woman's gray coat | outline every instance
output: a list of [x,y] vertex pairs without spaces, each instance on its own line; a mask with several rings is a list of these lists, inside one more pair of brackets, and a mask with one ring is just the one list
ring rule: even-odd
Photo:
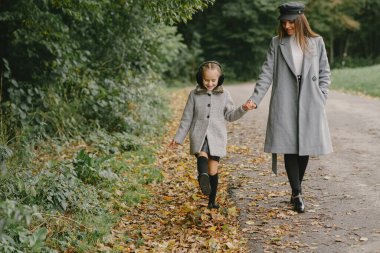
[[218,86],[211,92],[202,87],[198,86],[190,92],[182,117],[180,124],[174,139],[176,143],[182,144],[188,132],[189,133],[190,143],[190,153],[195,154],[199,153],[201,149],[206,136],[208,140],[208,144],[210,149],[210,155],[222,157],[226,155],[227,137],[226,121],[235,121],[242,117],[247,112],[242,109],[243,106],[235,107],[230,93],[221,86]]
[[328,93],[328,88],[330,84],[330,69],[323,39],[319,37],[308,38],[308,49],[304,54],[302,73],[301,87],[299,89],[291,52],[290,37],[286,37],[281,40],[277,36],[272,39],[262,71],[256,84],[253,94],[251,98],[258,106],[272,83],[272,88],[269,112],[266,135],[264,151],[268,153],[274,153],[308,155],[316,155],[327,154],[333,151],[325,109],[325,105]]

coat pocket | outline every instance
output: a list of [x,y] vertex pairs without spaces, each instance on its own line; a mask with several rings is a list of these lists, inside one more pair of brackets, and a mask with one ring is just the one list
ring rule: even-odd
[[315,75],[314,77],[313,75],[312,80],[314,84],[314,88],[315,86],[318,94],[318,95],[322,101],[325,106],[326,102],[326,98],[319,86],[318,79]]

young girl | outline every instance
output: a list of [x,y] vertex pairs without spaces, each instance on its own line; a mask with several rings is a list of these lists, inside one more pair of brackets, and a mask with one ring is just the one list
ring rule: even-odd
[[271,85],[272,90],[264,152],[273,153],[272,169],[276,174],[276,154],[284,154],[285,167],[292,192],[291,202],[297,212],[303,213],[305,209],[301,186],[310,155],[318,155],[327,154],[333,152],[325,109],[325,105],[330,83],[330,69],[323,39],[311,29],[304,13],[305,5],[300,2],[283,3],[279,8],[280,12],[278,30],[278,36],[273,37],[267,55],[267,60],[263,65],[262,70],[253,93],[250,99],[253,103],[253,109],[258,106]]
[[248,101],[243,105],[239,107],[234,106],[230,93],[222,87],[224,79],[221,66],[217,61],[208,61],[201,64],[196,75],[198,86],[190,92],[177,132],[170,145],[174,147],[178,144],[182,144],[187,134],[189,133],[190,141],[190,153],[195,155],[197,159],[198,180],[202,193],[209,196],[208,209],[220,207],[215,201],[218,183],[218,166],[220,158],[226,155],[227,136],[226,121],[235,121],[242,117],[248,109],[252,107],[252,101]]

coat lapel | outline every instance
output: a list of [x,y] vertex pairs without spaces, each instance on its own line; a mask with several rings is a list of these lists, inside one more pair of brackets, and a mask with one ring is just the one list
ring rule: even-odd
[[282,37],[280,44],[280,48],[282,55],[293,74],[296,76],[296,73],[293,61],[292,52],[291,54],[290,38],[291,37],[287,36],[283,38]]
[[304,53],[303,65],[302,76],[305,78],[311,66],[313,57],[317,52],[316,51],[316,46],[313,39],[312,38],[308,38],[308,49],[306,53]]

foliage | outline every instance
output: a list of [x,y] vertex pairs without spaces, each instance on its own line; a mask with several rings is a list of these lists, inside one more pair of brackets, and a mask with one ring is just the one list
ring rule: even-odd
[[[44,215],[42,224],[26,224],[23,238],[36,238],[37,243],[28,252],[44,252],[44,243],[62,251],[74,251],[93,252],[96,244],[107,239],[113,224],[128,205],[133,205],[148,197],[146,184],[154,184],[162,180],[161,172],[154,164],[155,149],[151,141],[164,131],[162,124],[168,118],[168,113],[163,85],[175,79],[181,80],[182,70],[192,55],[172,24],[190,19],[194,13],[207,7],[214,0],[168,1],[138,1],[130,0],[112,1],[3,0],[0,6],[0,111],[0,152],[2,171],[0,175],[0,198],[13,199],[19,203],[13,209],[22,213],[23,205],[37,206]],[[21,241],[7,230],[5,236]],[[96,221],[97,228],[93,229],[92,221]]]
[[103,178],[111,180],[116,179],[118,176],[110,170],[110,168],[106,169],[102,166],[104,162],[111,158],[107,157],[98,158],[93,155],[86,153],[83,148],[76,156],[74,161],[74,165],[77,176],[80,179],[85,183],[95,185],[99,183]]
[[0,251],[5,253],[18,252],[16,253],[29,252],[56,252],[45,245],[45,239],[48,232],[46,228],[38,228],[34,231],[27,230],[34,218],[42,219],[42,217],[38,211],[36,206],[31,207],[26,205],[20,205],[15,201],[7,200],[0,203]]
[[[179,31],[184,37],[185,43],[190,47],[194,41],[199,41],[201,51],[195,61],[199,64],[206,59],[214,59],[219,61],[223,64],[226,75],[226,81],[245,80],[256,78],[265,59],[265,55],[271,38],[276,35],[276,29],[278,25],[278,6],[285,1],[273,0],[269,1],[229,0],[220,0],[202,13],[198,12],[190,22],[179,24]],[[309,0],[303,1],[306,5],[306,15],[313,30],[320,34],[325,40],[329,58],[332,67],[346,66],[350,63],[369,65],[378,62],[380,53],[378,43],[380,34],[376,31],[380,6],[379,0],[353,0],[339,1]]]
[[276,5],[265,1],[256,1],[242,0],[236,1],[223,0],[217,1],[214,6],[206,10],[202,13],[197,13],[192,20],[187,24],[181,24],[179,30],[184,36],[186,44],[191,45],[200,35],[200,47],[203,51],[200,56],[198,63],[204,60],[213,59],[221,62],[224,67],[227,80],[245,80],[250,79],[256,75],[259,71],[271,38],[274,33],[276,21]]
[[[184,52],[186,48],[181,42],[181,36],[176,34],[176,28],[165,25],[152,19],[153,14],[158,17],[162,17],[170,23],[190,18],[195,11],[203,8],[213,1],[160,2],[138,3],[131,0],[114,2],[114,1],[25,1],[6,1],[2,8],[2,16],[0,20],[2,35],[5,39],[1,46],[1,70],[3,83],[2,94],[2,110],[15,125],[32,126],[37,130],[31,136],[77,136],[92,127],[101,127],[111,131],[132,131],[146,124],[145,120],[140,121],[143,113],[150,112],[162,101],[154,90],[162,83],[165,73],[169,73],[180,52]],[[141,109],[137,106],[144,99],[150,102]],[[154,121],[160,114],[148,114]]]
[[47,169],[40,172],[34,175],[28,171],[24,171],[13,174],[8,173],[7,176],[0,177],[1,185],[0,187],[1,191],[0,195],[2,199],[16,199],[24,204],[31,205],[38,205],[47,210],[69,211],[72,212],[76,211],[81,212],[96,212],[99,207],[98,197],[94,188],[84,184],[78,179],[72,166],[63,164],[58,164],[50,163]]
[[373,66],[357,68],[350,68],[334,69],[332,72],[332,83],[331,87],[335,89],[341,90],[363,94],[375,97],[380,97],[380,86],[379,82],[380,78],[380,65],[375,65]]
[[156,1],[146,1],[143,6],[148,9],[155,17],[156,20],[167,23],[172,24],[180,22],[185,22],[193,17],[192,16],[196,11],[201,10],[206,7],[210,4],[214,4],[215,0],[195,0],[191,1],[181,0],[170,1],[162,0]]

